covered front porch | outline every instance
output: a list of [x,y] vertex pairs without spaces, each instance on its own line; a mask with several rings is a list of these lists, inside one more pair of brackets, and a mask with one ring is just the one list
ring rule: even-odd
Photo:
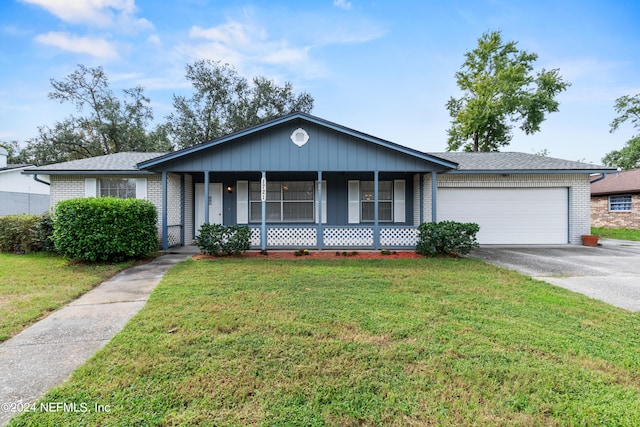
[[[415,246],[418,224],[435,219],[435,175],[456,168],[455,163],[405,147],[302,113],[294,113],[234,134],[141,163],[138,167],[162,174],[162,245],[165,250],[173,239],[185,245],[192,242],[202,224],[247,225],[251,230],[251,245],[256,249],[299,248],[321,249],[338,248],[353,249],[410,248]],[[178,231],[181,239],[173,237]]]
[[[370,249],[412,249],[416,243],[418,225],[425,221],[425,197],[430,197],[431,191],[424,192],[424,174],[412,172],[322,172],[221,172],[205,171],[184,173],[180,177],[180,196],[176,197],[169,178],[163,184],[163,193],[167,192],[167,212],[183,210],[179,223],[171,223],[170,216],[162,210],[163,228],[166,214],[167,222],[163,249],[173,246],[192,244],[202,224],[246,225],[251,229],[251,249]],[[183,201],[184,209],[174,205],[177,199]],[[436,182],[430,178],[425,182]]]

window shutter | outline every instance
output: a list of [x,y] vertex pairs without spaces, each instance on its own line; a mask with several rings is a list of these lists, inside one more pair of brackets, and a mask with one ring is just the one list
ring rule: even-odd
[[[322,223],[325,224],[327,223],[327,184],[326,180],[322,180],[322,202],[321,200],[322,207]],[[318,192],[318,181],[315,182],[315,186],[316,196]],[[317,224],[318,220],[316,217],[316,222]]]
[[237,181],[236,186],[237,209],[236,210],[237,224],[248,224],[249,204],[249,200],[248,181]]
[[360,185],[359,181],[355,180],[348,180],[348,223],[352,224],[360,222]]
[[97,182],[96,178],[86,178],[85,181],[85,197],[95,197],[98,195],[97,192]]
[[405,189],[405,180],[394,180],[393,207],[394,211],[394,222],[399,223],[403,223],[406,221],[406,217],[405,200],[406,196]]
[[137,178],[136,181],[136,199],[147,200],[147,178]]

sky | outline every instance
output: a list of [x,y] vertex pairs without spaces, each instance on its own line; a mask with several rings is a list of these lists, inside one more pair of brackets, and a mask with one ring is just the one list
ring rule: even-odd
[[112,90],[121,97],[122,90],[141,85],[151,102],[157,123],[173,111],[172,97],[193,93],[185,77],[185,66],[203,58],[231,64],[245,77],[266,76],[281,85],[289,81],[297,92],[307,92],[315,98],[313,115],[395,143],[426,152],[445,152],[450,118],[445,106],[449,98],[461,96],[454,77],[464,61],[465,53],[474,49],[483,33],[500,30],[504,41],[515,41],[519,49],[538,54],[535,69],[555,69],[572,87],[558,96],[559,112],[548,115],[537,134],[529,135],[516,131],[510,145],[501,151],[544,152],[553,157],[599,164],[606,153],[621,149],[635,132],[628,122],[612,135],[608,127],[615,115],[614,102],[619,96],[640,94],[640,3],[635,0],[412,0],[292,0],[288,1],[172,0],[3,0],[0,4],[0,141],[24,142],[38,135],[38,126],[52,126],[70,115],[80,115],[72,106],[48,99],[52,79],[62,80],[81,65],[104,68]]

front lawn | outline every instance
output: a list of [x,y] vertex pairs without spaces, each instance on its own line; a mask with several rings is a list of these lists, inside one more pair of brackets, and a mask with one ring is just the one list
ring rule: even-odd
[[636,425],[640,423],[640,325],[637,315],[472,259],[330,260],[220,259],[183,262],[169,271],[148,302],[126,328],[66,382],[43,397],[44,408],[54,403],[69,405],[67,410],[46,411],[40,406],[12,421],[11,426],[107,425],[111,426],[238,425],[481,425]]
[[71,301],[121,270],[131,265],[131,263],[124,263],[109,265],[89,265],[71,264],[60,256],[46,253],[33,253],[25,255],[19,255],[0,253],[0,342],[4,341],[53,311]]
[[591,235],[597,235],[604,238],[618,239],[625,240],[640,241],[640,229],[629,229],[623,228],[619,229],[600,227],[591,227]]

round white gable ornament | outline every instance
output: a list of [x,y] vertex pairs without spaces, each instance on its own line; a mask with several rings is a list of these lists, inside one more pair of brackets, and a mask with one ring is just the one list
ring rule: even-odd
[[309,136],[307,132],[303,129],[301,128],[297,128],[291,135],[291,139],[293,143],[299,147],[300,147],[304,145],[308,142],[309,138]]

